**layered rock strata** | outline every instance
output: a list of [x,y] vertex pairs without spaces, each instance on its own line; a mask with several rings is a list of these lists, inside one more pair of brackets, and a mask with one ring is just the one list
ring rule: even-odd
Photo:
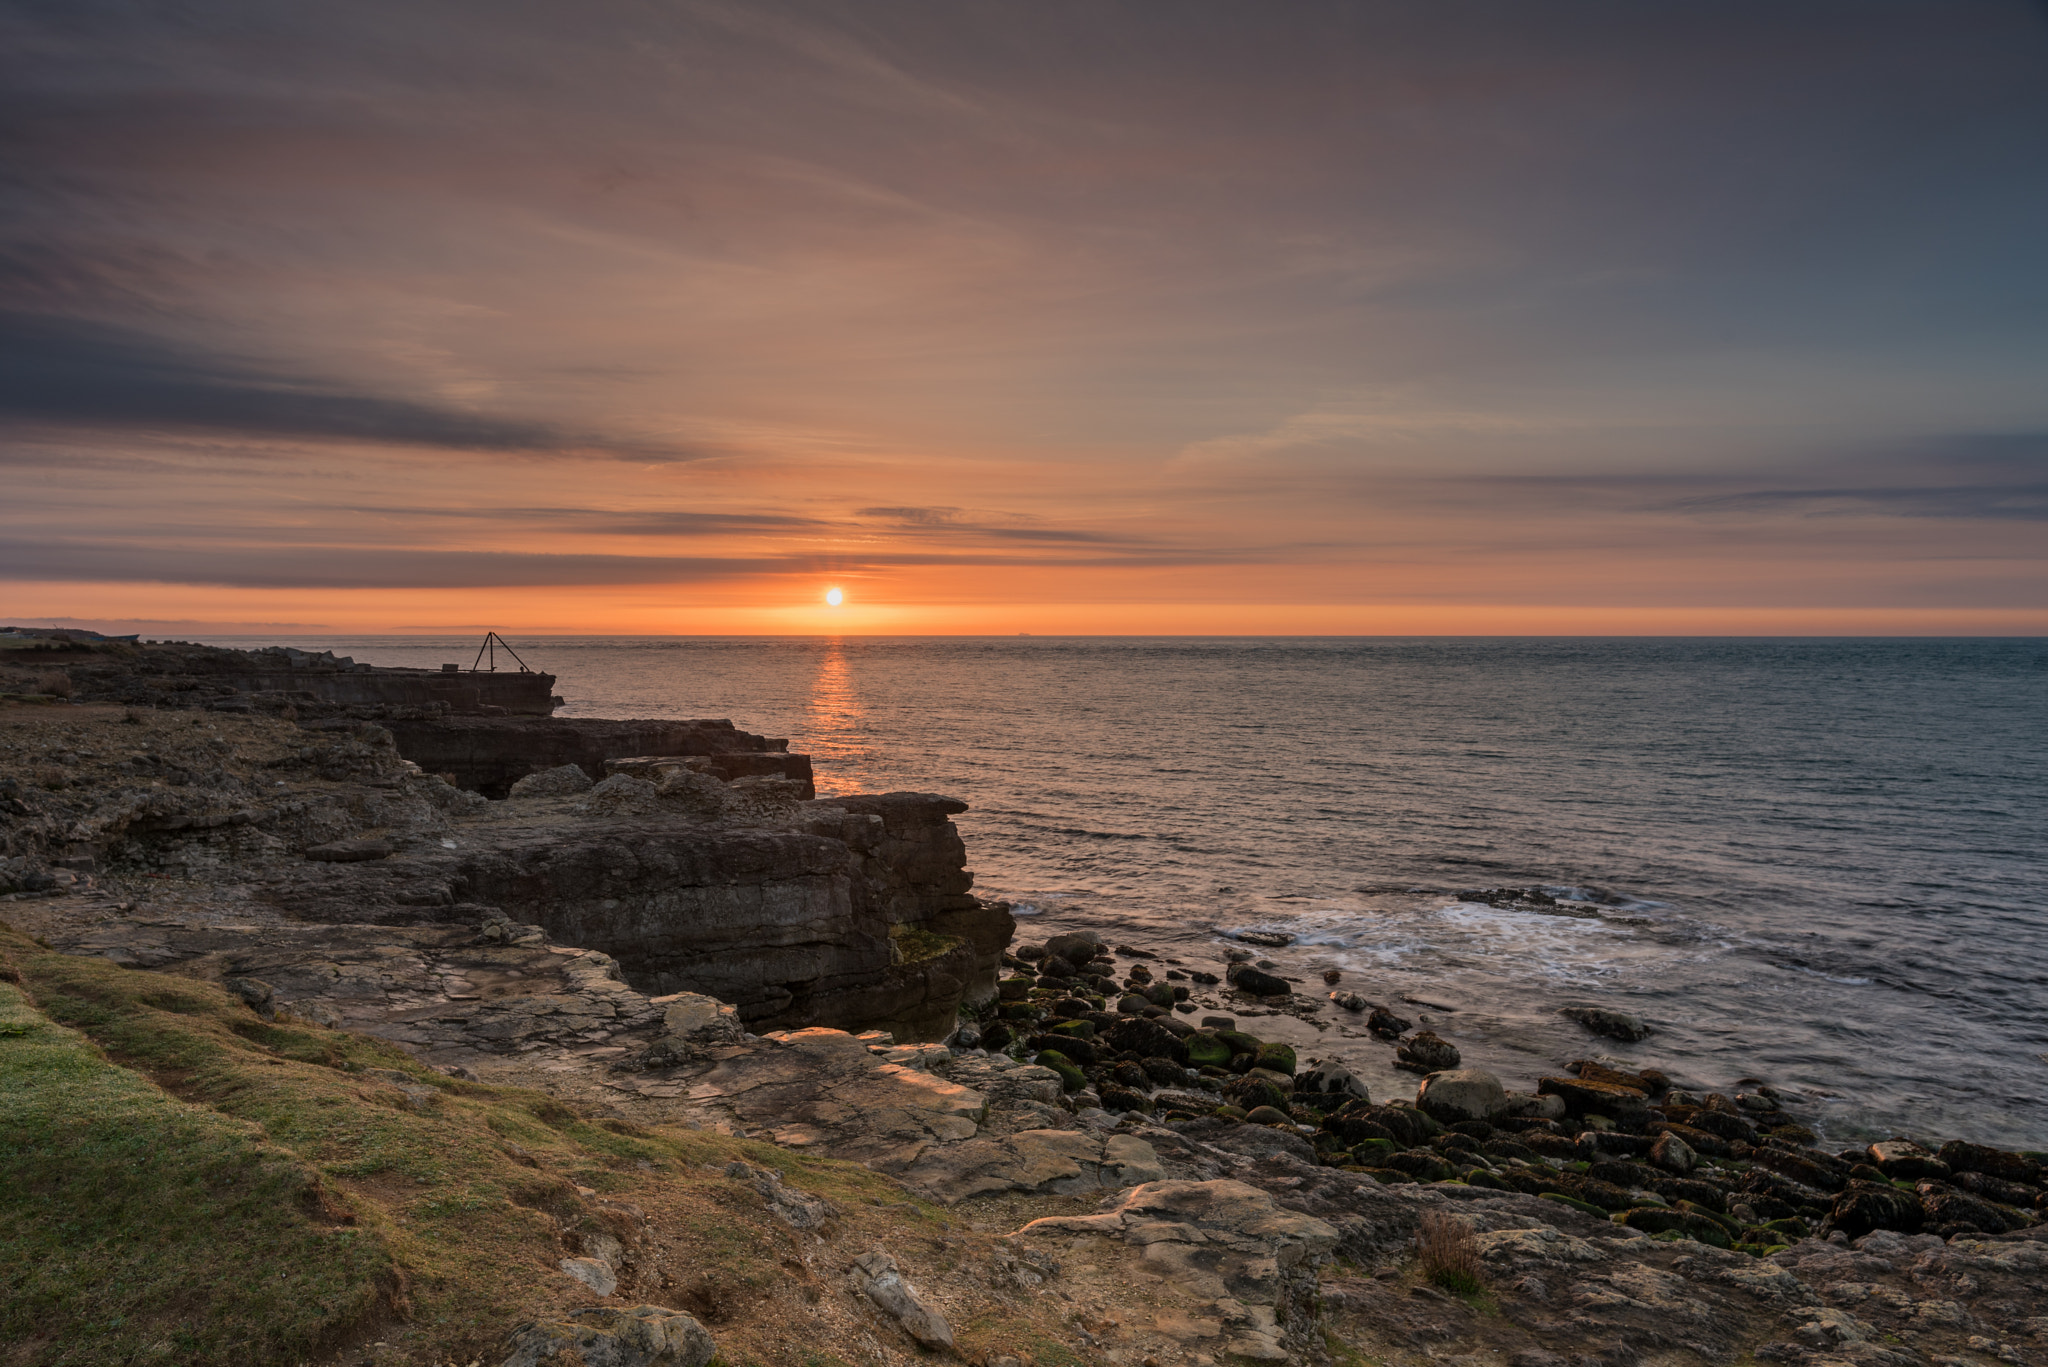
[[[621,774],[573,796],[489,802],[403,760],[385,726],[333,718],[302,727],[275,719],[71,707],[9,714],[0,843],[10,890],[54,892],[95,877],[135,944],[151,942],[154,920],[197,926],[474,926],[492,915],[541,927],[556,945],[609,955],[625,982],[650,995],[699,990],[735,1004],[751,1028],[883,1027],[905,1038],[931,1038],[949,1031],[959,1006],[992,996],[997,963],[1012,926],[1006,907],[973,898],[963,845],[949,818],[965,805],[933,795],[898,794],[815,802],[788,778],[743,778],[733,783],[684,769],[663,785]],[[51,907],[55,933],[68,935],[88,909],[82,901],[69,919]]]
[[788,740],[768,738],[738,729],[728,720],[614,720],[518,717],[452,716],[395,718],[386,722],[401,755],[431,773],[450,775],[455,784],[498,799],[507,795],[511,784],[530,773],[572,763],[595,781],[607,776],[607,762],[632,757],[702,757],[709,771],[724,781],[763,776],[786,778],[803,784],[803,798],[816,796],[810,757],[788,752]]

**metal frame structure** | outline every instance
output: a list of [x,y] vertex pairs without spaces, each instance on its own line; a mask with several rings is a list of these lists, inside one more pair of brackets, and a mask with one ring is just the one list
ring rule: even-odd
[[[488,631],[469,672],[496,672],[495,652],[501,646],[517,664],[520,673],[529,674],[533,672],[502,637],[493,630]],[[487,668],[480,668],[488,652],[490,662]]]

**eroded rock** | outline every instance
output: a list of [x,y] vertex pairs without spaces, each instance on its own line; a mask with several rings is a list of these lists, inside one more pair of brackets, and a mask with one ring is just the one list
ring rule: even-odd
[[1321,1316],[1315,1270],[1337,1245],[1337,1231],[1323,1220],[1280,1207],[1269,1194],[1237,1180],[1145,1183],[1114,1199],[1104,1212],[1090,1216],[1045,1218],[1029,1223],[1013,1237],[1025,1243],[1059,1237],[1094,1237],[1115,1240],[1125,1247],[1127,1271],[1158,1285],[1159,1328],[1193,1350],[1273,1362],[1320,1350]]
[[570,1362],[586,1367],[704,1367],[717,1353],[711,1335],[692,1316],[661,1307],[643,1305],[629,1309],[593,1308],[531,1322],[513,1331],[502,1367],[557,1367]]

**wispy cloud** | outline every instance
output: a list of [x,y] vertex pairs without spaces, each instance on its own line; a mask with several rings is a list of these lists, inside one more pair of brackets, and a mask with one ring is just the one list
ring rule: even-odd
[[669,454],[570,434],[548,424],[359,391],[309,377],[286,374],[122,326],[46,315],[0,313],[0,422],[47,424],[118,432],[133,429],[525,453],[620,449],[645,459]]

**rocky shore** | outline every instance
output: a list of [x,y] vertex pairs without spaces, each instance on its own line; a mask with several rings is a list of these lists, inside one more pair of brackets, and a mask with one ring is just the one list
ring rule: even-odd
[[[982,1367],[1249,1361],[1510,1367],[1632,1367],[1641,1361],[1935,1367],[2029,1362],[2048,1348],[2048,1178],[2043,1157],[1921,1135],[1832,1148],[1801,1120],[1801,1098],[1759,1082],[1725,1096],[1596,1053],[1516,1086],[1474,1069],[1405,1002],[1377,1000],[1369,982],[1288,980],[1249,935],[1187,962],[1083,931],[1019,945],[1008,908],[973,897],[953,799],[917,793],[816,799],[784,748],[718,723],[661,723],[671,731],[434,712],[198,693],[159,689],[138,701],[0,705],[0,1074],[7,1076],[5,1332],[20,1363],[245,1360],[408,1364],[973,1362]],[[212,1217],[230,1242],[329,1250],[270,1260],[295,1300],[214,1334],[255,1284],[164,1248],[187,1279],[145,1291],[128,1265],[136,1234],[88,1234],[92,1183],[79,1181],[121,1088],[143,1099],[105,1152],[132,1186],[177,1125],[208,1124],[311,1194]],[[1345,1064],[1272,1037],[1280,1020],[1377,1042],[1416,1085],[1380,1098]],[[1587,1040],[1639,1038],[1639,1021],[1587,1006]],[[462,774],[422,764],[423,734],[481,759]],[[308,1280],[361,1255],[359,1294]]]

